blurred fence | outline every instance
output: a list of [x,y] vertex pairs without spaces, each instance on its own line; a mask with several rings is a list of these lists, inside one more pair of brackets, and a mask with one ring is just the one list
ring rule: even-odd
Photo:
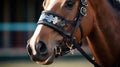
[[25,50],[27,42],[27,41],[31,35],[32,35],[34,30],[36,26],[36,21],[37,23],[40,14],[42,10],[43,10],[42,5],[43,0],[0,0],[0,60],[3,60],[8,59],[8,60],[13,57],[20,56],[27,56],[26,49]]
[[36,24],[35,22],[27,23],[29,22],[25,23],[27,22],[22,23],[24,22],[19,22],[11,23],[8,22],[4,23],[0,23],[0,33],[1,37],[0,42],[1,46],[0,44],[0,48],[24,48],[26,45],[26,43],[30,35],[30,33],[31,35],[34,30],[35,30]]
[[2,23],[1,21],[0,26],[0,61],[12,60],[19,59],[28,59],[27,51],[26,49],[27,41],[33,33],[34,29],[35,31],[36,23],[34,22],[29,22],[31,23],[25,22],[17,22],[13,23],[7,22]]
[[9,48],[24,48],[26,44],[26,40],[27,40],[29,36],[28,34],[32,32],[33,31],[33,27],[31,26],[35,25],[35,22],[37,22],[40,14],[42,10],[43,10],[42,5],[43,0],[0,0],[0,49]]

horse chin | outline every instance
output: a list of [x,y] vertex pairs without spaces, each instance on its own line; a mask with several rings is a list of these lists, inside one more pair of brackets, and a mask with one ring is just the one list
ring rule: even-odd
[[36,61],[37,64],[48,65],[52,64],[54,60],[54,56],[51,56],[46,59],[47,60],[41,61]]

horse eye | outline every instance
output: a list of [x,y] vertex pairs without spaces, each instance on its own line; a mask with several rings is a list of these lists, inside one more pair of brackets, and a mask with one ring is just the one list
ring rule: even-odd
[[65,4],[66,9],[67,8],[71,8],[69,9],[73,8],[73,7],[75,3],[73,0],[67,0]]

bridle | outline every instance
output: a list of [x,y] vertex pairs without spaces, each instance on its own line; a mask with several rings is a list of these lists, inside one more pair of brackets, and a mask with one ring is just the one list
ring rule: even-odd
[[[78,42],[75,37],[75,34],[77,31],[79,27],[81,33],[81,37],[83,37],[83,30],[81,26],[80,22],[83,17],[87,15],[86,10],[86,6],[88,5],[86,0],[81,0],[79,4],[79,6],[77,14],[73,21],[70,21],[66,19],[60,15],[54,12],[50,11],[43,11],[38,22],[38,26],[40,24],[42,24],[49,27],[53,29],[59,33],[63,36],[63,42],[62,40],[61,45],[59,45],[54,49],[55,53],[55,55],[56,57],[61,56],[70,52],[73,53],[72,50],[76,48],[79,52],[87,58],[91,63],[95,65],[95,67],[100,67],[100,65],[99,65],[87,55],[84,51],[83,49],[82,51],[81,44],[82,46],[82,41],[80,41]],[[74,27],[74,31],[71,33],[73,34],[69,33],[69,29],[65,29],[65,28],[68,24],[69,25],[73,27]],[[68,47],[63,49],[64,46]],[[69,43],[66,42],[69,40]]]
[[[43,24],[53,29],[61,34],[64,38],[62,45],[63,43],[66,44],[66,40],[69,39],[70,39],[71,43],[73,42],[75,33],[76,33],[78,28],[80,27],[81,33],[81,37],[83,37],[83,33],[82,28],[79,21],[83,18],[82,17],[87,15],[86,12],[86,7],[87,5],[86,0],[84,1],[85,0],[81,0],[80,5],[81,6],[83,6],[78,8],[78,12],[74,20],[72,21],[67,20],[63,17],[59,15],[54,12],[50,11],[43,11],[41,15],[39,20],[38,25],[41,24]],[[68,31],[70,30],[66,29],[68,30],[63,29],[67,26],[65,25],[70,25],[74,27],[74,31],[71,35]],[[58,52],[62,55],[65,53],[66,55],[67,52],[62,52],[64,53]],[[73,49],[73,47],[70,47],[72,46],[72,45],[68,47]],[[61,49],[60,50],[61,52]]]

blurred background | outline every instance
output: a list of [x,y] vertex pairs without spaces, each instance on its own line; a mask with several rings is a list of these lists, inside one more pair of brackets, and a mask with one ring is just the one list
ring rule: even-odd
[[[93,67],[85,58],[78,53],[77,55],[77,51],[75,55],[69,54],[65,56],[59,58],[55,60],[55,62],[51,65],[46,66],[44,65],[39,65],[32,61],[30,59],[27,53],[26,48],[27,41],[32,35],[35,29],[37,24],[36,24],[38,20],[42,10],[43,10],[42,5],[43,0],[0,0],[0,67],[62,67],[60,66],[65,67]],[[87,46],[85,46],[84,49],[91,55]]]
[[30,38],[34,31],[36,26],[36,23],[42,10],[43,10],[42,7],[42,0],[0,0],[0,61],[12,60],[13,59],[18,58],[19,60],[19,56],[22,57],[22,56],[26,57],[27,55],[26,51],[25,47],[26,49],[27,40]]

